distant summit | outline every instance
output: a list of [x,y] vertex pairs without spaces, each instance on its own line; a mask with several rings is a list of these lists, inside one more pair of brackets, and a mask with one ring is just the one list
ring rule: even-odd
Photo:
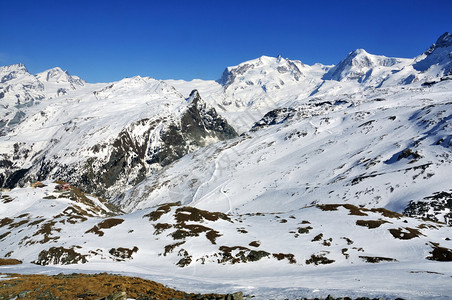
[[445,32],[444,34],[439,37],[435,44],[430,47],[429,50],[431,49],[433,50],[437,48],[442,48],[451,47],[452,45],[452,34],[448,33],[450,32]]
[[350,80],[359,79],[366,75],[372,68],[381,67],[391,67],[398,63],[399,63],[403,60],[396,58],[389,58],[384,56],[374,55],[370,54],[363,49],[356,49],[348,54],[348,56],[329,71],[323,78],[325,80],[333,80],[340,81],[345,79]]
[[452,75],[452,34],[446,32],[438,38],[435,44],[434,44],[426,51],[416,59],[417,63],[413,67],[417,70],[422,72],[426,72],[430,73],[429,75],[434,77],[439,76],[445,76]]

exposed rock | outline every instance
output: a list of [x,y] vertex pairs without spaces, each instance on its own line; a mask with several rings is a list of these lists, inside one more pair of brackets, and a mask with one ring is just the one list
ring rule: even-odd
[[428,219],[434,221],[439,222],[443,222],[451,226],[452,226],[452,193],[443,191],[444,192],[438,192],[431,196],[426,197],[421,200],[417,201],[410,201],[409,205],[404,210],[403,214],[412,217],[420,217]]
[[39,253],[38,258],[34,263],[40,265],[62,264],[63,265],[82,263],[87,263],[87,255],[83,255],[75,251],[73,247],[68,249],[63,247],[52,247],[47,250],[44,250]]
[[219,141],[236,137],[238,133],[229,125],[225,119],[218,115],[214,108],[207,105],[201,98],[197,90],[193,90],[188,100],[189,104],[186,111],[182,116],[179,122],[170,123],[160,134],[160,141],[158,146],[149,148],[147,163],[152,164],[157,163],[164,166],[199,148],[207,145],[213,141]]

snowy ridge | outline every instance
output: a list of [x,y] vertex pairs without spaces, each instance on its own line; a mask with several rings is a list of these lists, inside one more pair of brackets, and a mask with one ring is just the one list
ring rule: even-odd
[[430,47],[425,53],[416,58],[417,63],[413,66],[417,70],[429,74],[429,76],[434,77],[445,76],[452,75],[452,34],[445,32],[442,36],[438,38],[437,42]]
[[[14,127],[1,146],[3,150],[1,156],[6,165],[4,176],[0,177],[1,185],[12,188],[20,179],[21,182],[51,178],[63,179],[77,184],[90,192],[105,196],[112,196],[129,188],[143,179],[149,172],[205,145],[235,135],[235,131],[205,103],[191,111],[191,103],[186,101],[182,95],[171,86],[164,82],[149,78],[127,78],[109,85],[100,84],[94,85],[90,84],[70,94],[71,98],[63,95],[31,107],[28,111],[32,116]],[[196,118],[204,122],[200,129],[194,122]],[[219,126],[205,127],[208,122]],[[17,178],[16,174],[27,174],[22,178]],[[183,139],[187,144],[181,144]],[[221,130],[226,132],[223,136]],[[177,132],[182,130],[182,135]]]
[[334,80],[338,81],[345,80],[358,80],[358,82],[364,82],[369,79],[373,72],[385,68],[388,69],[401,69],[401,66],[409,64],[412,60],[406,59],[390,58],[383,56],[372,55],[368,53],[363,49],[358,49],[353,51],[343,60],[336,66],[332,68],[329,72],[325,74],[324,79],[329,80]]
[[32,76],[22,64],[0,68],[0,210],[0,255],[20,259],[25,263],[14,271],[29,272],[115,271],[142,276],[155,276],[180,288],[190,290],[239,289],[259,299],[296,299],[302,297],[359,296],[419,299],[447,299],[452,291],[450,285],[452,254],[452,189],[449,179],[452,167],[452,119],[451,34],[445,33],[424,53],[413,59],[391,58],[356,49],[335,66],[308,65],[296,60],[263,56],[226,69],[219,81],[158,80],[138,76],[111,83],[90,84],[57,68]]
[[[126,210],[131,211],[173,201],[174,194],[180,194],[177,198],[182,203],[210,210],[235,211],[242,213],[254,212],[257,207],[264,212],[270,212],[276,207],[282,211],[317,203],[332,203],[339,199],[368,207],[386,207],[401,213],[411,200],[415,201],[449,189],[449,184],[443,178],[451,166],[448,121],[451,112],[450,91],[451,83],[446,81],[431,88],[427,96],[427,88],[419,90],[380,91],[367,94],[364,101],[357,95],[359,100],[330,98],[331,102],[311,102],[270,114],[255,126],[255,130],[233,140],[213,145],[173,164],[166,169],[153,175],[128,192],[126,197],[116,202]],[[174,184],[170,186],[163,184],[168,181]]]

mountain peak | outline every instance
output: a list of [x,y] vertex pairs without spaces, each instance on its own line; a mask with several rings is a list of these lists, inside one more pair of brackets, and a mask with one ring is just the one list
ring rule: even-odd
[[200,98],[200,95],[197,89],[193,89],[195,90],[192,90],[190,94],[188,100],[187,98],[187,102],[191,102]]
[[371,55],[368,52],[361,48],[355,50],[351,52],[350,52],[348,56],[355,57],[359,55]]
[[352,80],[361,78],[375,67],[391,67],[400,62],[402,60],[395,58],[391,58],[379,55],[374,55],[369,53],[363,49],[356,49],[348,54],[346,58],[341,61],[327,73],[325,75],[323,78],[325,80],[335,80],[340,81],[346,79]]
[[437,48],[438,47],[442,48],[444,47],[448,47],[452,46],[452,34],[448,33],[450,32],[445,32],[445,33],[441,35],[438,39],[435,44]]
[[452,75],[452,34],[446,32],[439,37],[435,44],[433,44],[430,48],[417,58],[417,62],[413,66],[417,71],[425,72],[430,69],[432,76],[443,76]]
[[0,67],[0,73],[21,72],[26,73],[28,73],[28,71],[24,64],[20,63],[16,63],[18,64],[13,64],[5,66]]
[[30,73],[28,71],[24,64],[20,63],[16,64],[14,64],[1,67],[0,68],[0,83],[3,83],[19,77],[20,76],[25,75]]
[[440,36],[435,43],[428,48],[423,54],[425,55],[429,55],[433,53],[436,50],[440,48],[444,48],[451,47],[452,45],[452,34],[448,33],[450,32],[446,32]]

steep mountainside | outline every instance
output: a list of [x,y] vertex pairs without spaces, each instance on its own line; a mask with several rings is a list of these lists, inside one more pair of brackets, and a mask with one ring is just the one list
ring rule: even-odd
[[49,98],[29,108],[26,113],[30,116],[14,127],[1,141],[1,166],[0,185],[10,188],[19,183],[54,178],[65,180],[78,185],[88,191],[109,197],[141,181],[151,172],[207,144],[236,136],[234,129],[211,107],[204,102],[195,90],[188,101],[172,87],[163,82],[147,78],[134,77],[117,82],[99,89],[99,85],[88,85],[79,91],[53,99]]
[[139,76],[105,84],[90,84],[57,68],[32,76],[23,65],[6,66],[0,69],[0,169],[0,256],[23,260],[20,272],[110,271],[157,278],[188,291],[233,291],[239,289],[259,299],[291,299],[324,297],[328,294],[411,299],[447,299],[451,293],[452,259],[452,145],[451,122],[452,115],[451,34],[445,33],[424,53],[413,59],[391,58],[356,49],[335,66],[306,65],[299,61],[265,56],[226,69],[219,81],[157,80]]
[[[228,212],[250,213],[257,210],[262,212],[287,211],[319,203],[346,202],[367,207],[384,207],[402,213],[411,200],[417,202],[438,192],[449,192],[451,187],[445,178],[452,168],[450,124],[449,120],[452,114],[452,81],[444,81],[432,87],[395,88],[359,94],[352,98],[330,97],[328,101],[313,101],[286,109],[280,109],[270,112],[248,133],[232,140],[218,143],[190,155],[153,175],[116,200],[127,212],[177,200],[204,209]],[[446,204],[441,209],[436,207],[434,214],[449,214],[451,206]],[[448,221],[442,216],[438,219],[443,222]]]
[[34,75],[30,74],[23,64],[17,64],[8,66],[0,67],[0,108],[0,136],[5,134],[26,117],[26,108],[39,103],[43,100],[66,94],[70,91],[78,89],[85,86],[86,82],[76,76],[72,76],[67,72],[63,72],[60,68],[56,68]]
[[438,77],[443,76],[452,75],[452,34],[446,33],[438,38],[437,42],[430,47],[427,51],[420,56],[416,58],[416,62],[414,66],[415,69],[428,74],[433,77]]

